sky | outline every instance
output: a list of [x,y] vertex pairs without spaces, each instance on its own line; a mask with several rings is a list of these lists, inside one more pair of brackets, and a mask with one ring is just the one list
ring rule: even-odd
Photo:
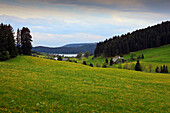
[[72,43],[91,43],[96,42],[103,41],[117,35],[121,35],[139,29],[154,25],[160,23],[164,21],[170,20],[170,0],[0,0],[0,23],[9,24],[13,26],[15,32],[23,27],[27,27],[30,29],[33,40],[33,46],[42,46],[57,47]]

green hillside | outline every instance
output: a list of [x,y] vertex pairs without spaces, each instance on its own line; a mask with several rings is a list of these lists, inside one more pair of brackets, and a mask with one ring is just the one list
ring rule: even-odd
[[[85,65],[68,62],[64,62],[56,61],[33,57],[25,56],[18,56],[17,58],[9,60],[4,62],[0,62],[0,112],[57,112],[67,112],[67,111],[75,113],[76,112],[166,112],[170,112],[170,106],[169,102],[170,98],[170,74],[159,74],[151,73],[139,72],[128,70],[112,68],[100,68],[85,66]],[[144,60],[147,62],[147,59]]]
[[[123,56],[129,65],[131,64],[129,63],[133,63],[136,64],[136,61],[132,61],[130,60],[131,56],[132,53],[135,53],[137,56],[140,55],[144,54],[145,59],[140,59],[140,61],[144,67],[145,68],[144,71],[148,71],[148,69],[147,69],[150,64],[152,65],[152,72],[154,72],[156,67],[158,66],[167,65],[168,67],[169,72],[170,70],[170,45],[164,45],[166,46],[162,46],[158,48],[152,48],[139,51],[130,53],[131,54],[129,54]],[[78,60],[79,63],[82,63],[83,61],[87,61],[88,64],[93,63],[94,66],[96,66],[96,63],[100,64],[102,67],[103,62],[105,62],[106,57],[98,57],[93,60],[92,61],[93,56],[91,56],[87,59],[88,58],[83,58],[80,60],[73,58],[73,60]],[[107,65],[110,67],[114,67],[114,68],[119,66],[119,64],[111,66]],[[108,60],[110,61],[111,56],[110,58],[109,56]],[[126,64],[125,62],[123,65],[122,63],[122,66]]]

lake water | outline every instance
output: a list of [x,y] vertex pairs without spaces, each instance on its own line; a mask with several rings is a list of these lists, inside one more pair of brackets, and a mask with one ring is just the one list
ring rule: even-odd
[[55,54],[57,55],[67,57],[76,57],[78,55],[76,54]]

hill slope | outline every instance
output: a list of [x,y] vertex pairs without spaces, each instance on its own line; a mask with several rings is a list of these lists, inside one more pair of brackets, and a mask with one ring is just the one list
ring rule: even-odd
[[[170,70],[170,57],[169,59],[170,53],[170,43],[169,45],[161,46],[162,47],[153,48],[142,50],[136,52],[132,52],[123,56],[126,59],[124,60],[128,60],[128,63],[130,67],[130,63],[136,64],[136,61],[132,61],[128,59],[131,59],[131,55],[132,53],[136,54],[136,56],[144,54],[145,59],[140,59],[140,61],[145,68],[143,71],[149,71],[148,68],[148,67],[151,63],[152,67],[152,72],[155,72],[155,68],[158,66],[167,65],[168,67],[169,72]],[[80,63],[83,63],[81,62],[86,61],[88,65],[91,63],[95,66],[96,66],[96,63],[100,64],[102,67],[102,65],[105,61],[106,58],[104,57],[98,57],[93,59],[95,60],[92,60],[93,56],[88,57],[90,58],[82,58],[81,60],[74,58],[71,60],[77,60],[79,64]],[[116,67],[116,69],[119,65],[118,63],[117,65],[109,66],[112,67]],[[107,57],[110,63],[110,58],[112,57]],[[126,64],[125,62],[123,65]]]
[[10,61],[0,62],[0,112],[43,112],[68,112],[66,111],[75,112],[169,112],[169,102],[170,92],[169,88],[170,84],[170,74],[161,74],[147,73],[125,70],[114,69],[94,68],[75,63],[55,61],[44,59],[26,56],[18,56],[17,58],[9,60]]
[[99,42],[96,47],[94,54],[94,57],[99,57],[97,56],[103,55],[109,57],[123,54],[127,54],[130,52],[134,52],[136,51],[145,49],[150,48],[159,47],[165,45],[170,44],[170,21],[166,21],[168,22],[163,22],[154,26],[150,27],[150,26],[144,29],[137,30],[131,33],[128,33],[124,35],[119,36],[115,36],[112,38],[108,40],[107,39],[103,42]]

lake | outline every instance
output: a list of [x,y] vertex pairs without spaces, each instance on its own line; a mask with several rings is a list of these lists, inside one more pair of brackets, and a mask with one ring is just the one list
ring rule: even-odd
[[55,54],[57,55],[67,57],[76,57],[78,55],[76,54]]

